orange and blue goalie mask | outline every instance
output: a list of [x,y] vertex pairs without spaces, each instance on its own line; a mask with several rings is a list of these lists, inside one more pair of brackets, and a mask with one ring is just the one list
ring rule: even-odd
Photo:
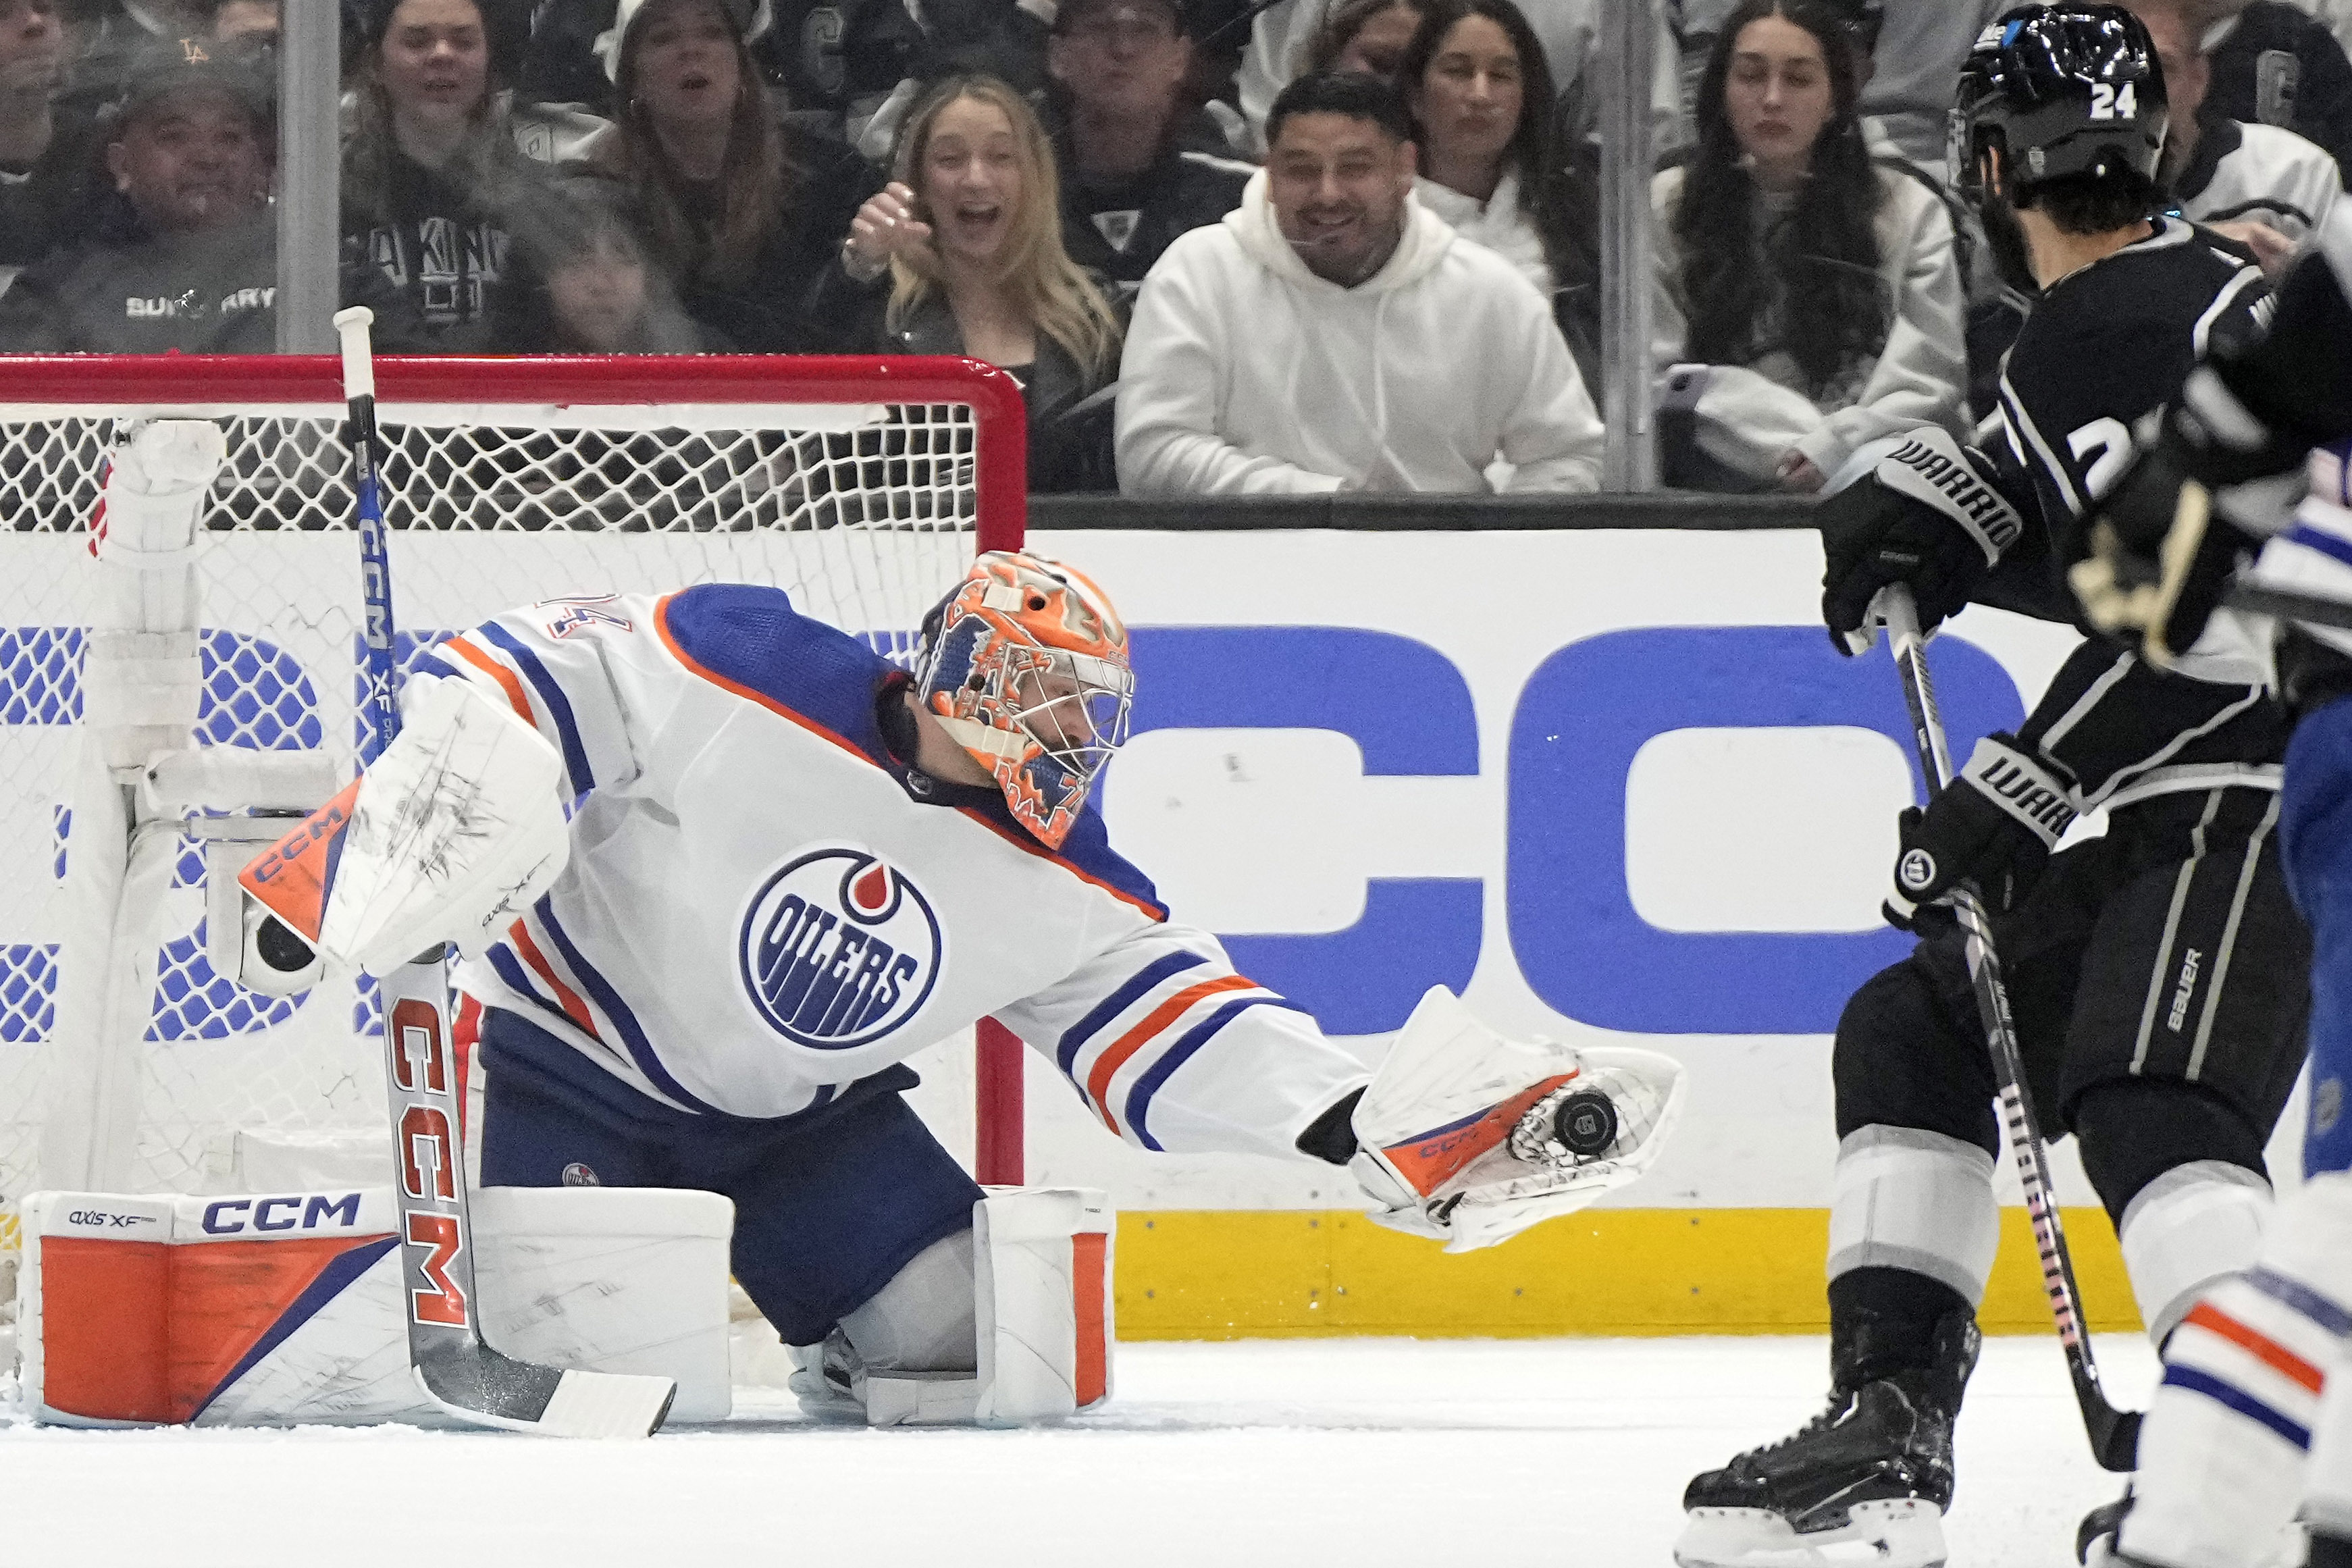
[[1095,779],[1128,734],[1133,682],[1125,628],[1105,595],[1085,576],[1057,563],[1022,553],[997,552],[981,555],[959,588],[928,617],[917,679],[922,706],[996,781],[1014,818],[1048,847],[1060,847],[1082,810]]

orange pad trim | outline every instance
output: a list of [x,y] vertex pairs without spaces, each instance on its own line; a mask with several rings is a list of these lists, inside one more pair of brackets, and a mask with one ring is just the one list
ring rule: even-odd
[[1102,1233],[1079,1233],[1073,1237],[1073,1280],[1076,1333],[1076,1405],[1082,1411],[1106,1398],[1108,1392],[1108,1342],[1105,1309],[1108,1237]]
[[1381,1152],[1402,1177],[1423,1197],[1431,1196],[1440,1186],[1507,1139],[1512,1128],[1537,1101],[1578,1076],[1574,1073],[1549,1078],[1478,1115],[1383,1149]]
[[323,921],[323,912],[353,813],[361,780],[355,780],[240,871],[239,884],[308,942],[316,943]]

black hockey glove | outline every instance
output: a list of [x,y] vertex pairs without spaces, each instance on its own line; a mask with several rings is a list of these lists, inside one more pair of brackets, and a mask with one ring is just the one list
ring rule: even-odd
[[2070,792],[2044,762],[2011,735],[1996,734],[1982,739],[1958,777],[1924,810],[1907,807],[1900,816],[1900,850],[1894,872],[1894,890],[1881,912],[1897,929],[1913,930],[1922,906],[1939,900],[1963,879],[1972,883],[1990,911],[1998,915],[2015,908],[2040,876],[2053,847],[2077,815]]
[[2022,534],[2022,521],[1973,458],[1938,427],[1915,430],[1865,478],[1822,503],[1820,520],[1826,564],[1822,612],[1835,648],[1847,655],[1865,650],[1875,638],[1870,608],[1881,590],[1898,582],[1910,587],[1923,632],[1959,610],[1980,578]]
[[[2197,641],[2234,573],[2241,553],[2255,546],[2254,537],[2222,516],[2214,491],[2261,510],[2291,505],[2300,493],[2301,452],[2287,453],[2209,368],[2200,368],[2185,385],[2180,402],[2161,417],[2160,432],[2146,432],[2153,444],[2098,505],[2096,517],[2069,569],[2069,581],[2091,626],[2136,646],[2159,669]],[[2284,486],[2264,483],[2284,474]]]

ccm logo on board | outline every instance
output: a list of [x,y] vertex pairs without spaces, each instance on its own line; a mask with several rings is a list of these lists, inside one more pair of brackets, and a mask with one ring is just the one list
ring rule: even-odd
[[203,1230],[211,1235],[234,1235],[247,1231],[275,1232],[317,1229],[331,1221],[341,1228],[355,1228],[359,1222],[361,1194],[353,1192],[341,1195],[310,1194],[218,1200],[207,1205],[202,1220]]

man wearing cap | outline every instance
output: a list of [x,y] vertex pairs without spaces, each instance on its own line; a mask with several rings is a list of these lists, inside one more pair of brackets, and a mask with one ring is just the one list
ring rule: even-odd
[[1065,112],[1055,134],[1066,247],[1073,259],[1108,279],[1120,295],[1131,297],[1154,262],[1179,234],[1218,220],[1238,205],[1255,165],[1235,160],[1216,121],[1180,98],[1194,53],[1188,14],[1181,0],[1063,0],[1048,44],[1047,66]]
[[275,348],[276,246],[268,199],[272,174],[272,111],[266,89],[228,46],[188,37],[163,44],[133,63],[103,141],[103,170],[119,200],[95,237],[28,269],[0,301],[0,349],[9,352],[258,353]]

